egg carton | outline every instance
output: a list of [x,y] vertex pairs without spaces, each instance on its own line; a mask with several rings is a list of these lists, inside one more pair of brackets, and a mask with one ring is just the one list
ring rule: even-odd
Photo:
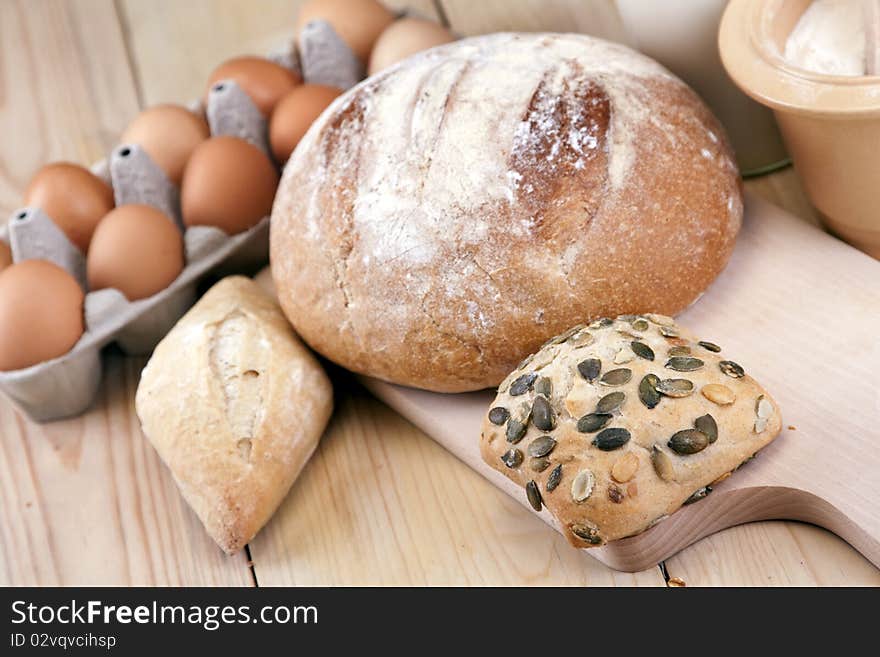
[[[208,274],[222,275],[255,271],[268,260],[269,216],[242,234],[228,235],[218,228],[207,226],[184,227],[181,216],[179,190],[140,146],[122,143],[105,159],[91,166],[92,172],[112,186],[116,205],[143,204],[157,208],[177,224],[183,234],[186,267],[167,288],[148,298],[130,302],[118,289],[88,290],[84,255],[39,207],[25,207],[14,212],[5,226],[0,226],[0,239],[10,244],[14,263],[29,259],[46,259],[68,271],[86,292],[84,308],[85,332],[75,346],[65,355],[21,370],[0,372],[0,389],[33,421],[46,422],[78,415],[90,408],[102,380],[101,349],[114,342],[129,355],[147,355],[196,300],[198,283]],[[326,21],[314,21],[303,28],[298,39],[268,58],[301,74],[306,82],[350,88],[365,77],[364,66]],[[206,116],[212,136],[226,135],[243,138],[261,149],[272,160],[267,122],[246,93],[232,80],[221,80],[210,89],[205,107],[197,100],[188,109]]]

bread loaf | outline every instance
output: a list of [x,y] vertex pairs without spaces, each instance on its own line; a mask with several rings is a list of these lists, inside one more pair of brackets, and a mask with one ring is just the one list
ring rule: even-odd
[[232,277],[220,281],[184,316],[158,346],[142,374],[135,405],[145,433],[171,471],[182,494],[218,545],[230,555],[243,547],[271,517],[314,450],[330,416],[332,407],[332,386],[318,363],[293,333],[276,304],[250,278]]
[[316,350],[347,368],[393,382],[439,391],[463,391],[497,385],[517,362],[551,336],[587,318],[652,310],[672,314],[690,304],[725,266],[741,223],[742,205],[738,173],[721,126],[692,91],[655,62],[623,46],[580,35],[500,34],[464,40],[417,55],[363,82],[338,99],[312,126],[286,167],[272,214],[271,260],[281,305],[300,335]]
[[771,396],[735,362],[727,359],[713,342],[698,341],[664,315],[606,318],[560,335],[529,357],[503,381],[481,427],[481,455],[486,463],[523,487],[529,502],[538,512],[546,505],[574,546],[589,547],[642,532],[685,504],[705,498],[713,486],[776,437],[781,429],[781,415]]

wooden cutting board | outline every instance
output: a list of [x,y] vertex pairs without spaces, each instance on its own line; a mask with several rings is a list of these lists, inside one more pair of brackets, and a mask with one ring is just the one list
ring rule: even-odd
[[[705,500],[681,509],[665,521],[639,535],[590,550],[590,554],[616,569],[630,571],[646,569],[712,532],[745,522],[770,519],[802,520],[830,529],[880,567],[880,263],[765,201],[747,195],[745,223],[729,265],[703,297],[677,318],[697,334],[722,345],[726,353],[769,389],[781,407],[784,428],[780,436],[747,465],[717,487]],[[481,418],[495,394],[490,391],[453,395],[426,392],[363,378],[366,387],[474,469],[527,507],[523,490],[481,461],[478,445]],[[546,508],[539,514],[550,526],[557,526]]]

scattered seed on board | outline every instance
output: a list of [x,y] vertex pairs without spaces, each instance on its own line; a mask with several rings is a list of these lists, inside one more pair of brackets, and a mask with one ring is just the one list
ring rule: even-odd
[[678,454],[685,455],[690,455],[700,452],[708,446],[710,442],[708,436],[704,433],[696,429],[686,429],[675,433],[667,443],[668,447]]
[[540,512],[542,509],[542,498],[538,486],[533,479],[526,484],[526,492],[529,503],[536,512]]
[[699,489],[683,502],[683,506],[691,504],[698,501],[706,498],[712,491],[711,486],[706,486],[700,489]]
[[705,349],[709,351],[714,353],[718,353],[721,351],[721,347],[714,343],[706,341],[699,341],[698,344]]
[[536,382],[534,386],[535,392],[540,395],[544,395],[548,399],[550,399],[552,395],[552,380],[548,377],[540,377]]
[[697,430],[705,434],[708,438],[710,444],[716,442],[718,435],[718,429],[717,422],[711,414],[706,414],[695,419],[694,426]]
[[720,384],[707,384],[700,390],[703,396],[715,404],[723,406],[733,404],[736,398],[735,394],[731,389],[724,385]]
[[644,319],[638,318],[632,322],[631,325],[634,330],[641,332],[646,331],[649,327],[648,322]]
[[523,374],[512,383],[509,389],[509,394],[512,396],[518,396],[526,393],[531,389],[537,377],[536,373],[532,372],[532,373]]
[[523,458],[523,454],[518,448],[511,448],[501,456],[501,461],[509,468],[515,468],[522,464]]
[[620,368],[611,370],[601,377],[600,384],[611,387],[624,385],[630,381],[632,377],[632,370],[625,368]]
[[603,451],[611,451],[619,448],[625,444],[630,440],[631,436],[629,431],[623,428],[615,427],[604,429],[596,435],[592,443],[599,449]]
[[646,360],[653,361],[655,357],[654,351],[647,345],[638,341],[631,341],[631,350],[639,357]]
[[725,374],[733,378],[742,378],[745,374],[744,369],[738,364],[733,361],[726,361],[728,360],[719,362],[719,369]]
[[663,336],[669,338],[675,338],[680,337],[680,332],[675,327],[671,326],[660,326],[659,333]]
[[671,369],[676,371],[687,372],[698,370],[704,366],[704,361],[693,357],[687,357],[678,356],[669,358],[665,365],[666,369]]
[[617,483],[626,483],[631,480],[638,470],[639,464],[638,457],[632,452],[628,452],[619,458],[614,464],[611,469],[611,476]]
[[500,426],[504,424],[509,419],[510,415],[509,411],[505,407],[493,407],[489,412],[488,417],[491,423]]
[[558,442],[549,436],[541,436],[531,441],[528,447],[528,452],[531,457],[541,457],[546,456],[552,452]]
[[592,472],[588,469],[583,469],[576,475],[572,481],[571,488],[571,495],[573,500],[578,503],[582,502],[589,498],[592,492],[595,482],[595,478]]
[[512,418],[509,418],[506,429],[506,440],[513,444],[517,443],[525,436],[527,428],[525,423],[521,422]]
[[619,391],[615,391],[604,396],[598,400],[595,413],[600,414],[610,414],[618,410],[624,402],[626,397],[625,393]]
[[577,368],[582,377],[589,382],[593,382],[599,375],[601,371],[601,360],[594,358],[590,358],[578,363]]
[[585,525],[577,524],[570,525],[571,532],[578,538],[592,545],[599,545],[603,542],[596,528],[589,527]]
[[692,352],[690,347],[682,345],[677,345],[672,347],[668,351],[668,355],[670,358],[673,357],[690,356]]
[[686,397],[692,393],[695,385],[689,380],[685,379],[662,379],[656,387],[658,392],[665,396],[676,398]]
[[672,459],[656,444],[652,446],[652,455],[651,453],[652,464],[656,473],[663,481],[670,482],[675,481],[675,469]]
[[657,387],[660,383],[660,379],[655,374],[649,373],[643,377],[638,386],[638,392],[640,400],[647,408],[652,409],[658,405],[661,398],[660,394],[657,390]]
[[562,478],[562,464],[558,464],[551,472],[547,480],[545,488],[547,492],[551,492],[556,489],[561,482]]
[[580,418],[577,424],[577,430],[581,433],[593,433],[601,429],[607,425],[612,418],[612,414],[598,413],[591,413]]
[[556,425],[556,421],[555,414],[547,398],[541,395],[537,395],[534,400],[532,408],[532,422],[536,428],[542,431],[552,431]]
[[550,462],[549,458],[545,457],[540,457],[536,458],[532,457],[534,458],[530,458],[529,465],[530,470],[537,472],[542,472],[550,466]]

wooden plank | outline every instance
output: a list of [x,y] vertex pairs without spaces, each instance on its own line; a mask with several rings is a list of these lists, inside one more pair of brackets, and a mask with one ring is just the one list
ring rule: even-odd
[[[155,0],[122,0],[121,6],[144,105],[150,105],[161,102],[188,102],[202,94],[207,76],[220,63],[230,57],[246,54],[263,55],[282,47],[292,39],[297,11],[303,0],[262,0],[255,2],[243,0]],[[395,10],[409,7],[425,16],[436,17],[432,0],[397,1],[384,3]]]
[[517,31],[536,32],[541,31],[585,33],[615,41],[626,42],[626,35],[614,2],[610,0],[520,0],[513,2],[507,0],[482,0],[478,3],[471,0],[438,0],[453,30],[462,35],[468,36],[501,31]]
[[[134,389],[143,361],[115,357],[107,359],[104,386],[95,408],[79,419],[42,426],[27,421],[3,398],[0,407],[0,585],[251,584],[252,579],[245,555],[228,561],[207,538],[179,497],[171,478],[139,431],[133,408]],[[18,205],[30,173],[46,161],[65,158],[87,164],[103,156],[138,105],[118,18],[112,0],[79,0],[72,2],[22,0],[0,3],[0,39],[3,49],[0,96],[4,99],[0,128],[6,142],[0,174],[0,202],[6,211]]]
[[259,585],[616,585],[663,586],[665,582],[658,567],[634,574],[618,573],[568,546],[564,539],[469,469],[432,440],[337,372],[334,377],[339,402],[333,419],[315,455],[272,520],[250,545]]

